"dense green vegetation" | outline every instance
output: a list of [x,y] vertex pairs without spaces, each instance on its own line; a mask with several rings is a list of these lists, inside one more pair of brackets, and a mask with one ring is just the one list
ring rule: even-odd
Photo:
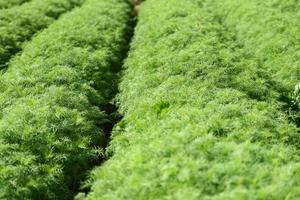
[[292,96],[293,100],[292,101],[293,104],[292,109],[292,119],[296,122],[298,127],[300,127],[300,83],[299,83],[295,86],[295,90]]
[[20,5],[26,2],[31,1],[29,0],[0,0],[0,9],[10,8],[11,7]]
[[[147,0],[0,0],[0,200],[63,200],[67,199],[88,200],[158,200],[228,200],[267,200],[300,200],[300,1],[294,0]],[[137,17],[137,25],[130,50],[127,56],[133,23]],[[118,123],[120,116],[116,110],[115,102],[124,118]],[[90,173],[93,166],[102,164]],[[122,64],[125,69],[119,74]]]
[[[11,61],[7,71],[0,76],[0,199],[39,199],[70,199],[92,163],[96,162],[102,154],[101,146],[104,140],[103,126],[108,123],[111,118],[103,111],[116,91],[117,73],[121,64],[120,60],[126,48],[130,19],[131,6],[128,1],[120,0],[87,0],[82,7],[78,8],[62,17],[47,29],[40,33],[29,43],[25,46],[23,52]],[[54,16],[79,2],[59,0],[61,6],[52,7],[56,14],[50,14]],[[43,1],[48,9],[52,1]],[[42,21],[50,22],[51,20],[46,17],[41,17]],[[35,23],[40,24],[39,19]],[[40,5],[42,11],[44,6]],[[37,3],[42,1],[33,1]]]
[[22,49],[22,45],[25,41],[29,40],[32,36],[40,30],[45,28],[51,24],[55,20],[63,13],[71,9],[76,6],[80,5],[84,0],[33,0],[20,6],[9,8],[11,9],[4,9],[0,11],[0,69],[3,68],[13,55],[14,55]]
[[112,157],[104,165],[93,172],[91,182],[92,190],[86,199],[112,199],[189,199],[218,200],[231,199],[269,199],[276,200],[300,198],[300,137],[299,130],[286,109],[296,104],[299,91],[295,86],[299,80],[299,58],[300,54],[299,33],[299,13],[299,1],[261,0],[227,0],[223,1],[213,0],[170,0],[166,1],[156,0],[147,0],[139,9],[138,23],[120,87],[119,104],[124,118],[114,130],[114,137],[108,152]]
[[[263,69],[274,82],[271,87],[280,93],[278,99],[283,103],[282,107],[289,113],[291,119],[300,126],[300,114],[299,116],[300,106],[293,106],[293,93],[295,86],[300,80],[300,46],[299,42],[300,24],[299,18],[295,17],[299,15],[300,1],[284,1],[272,0],[260,1],[228,0],[217,2],[215,13],[219,18],[224,26],[233,27],[237,34],[235,34],[237,42],[242,42],[249,55],[252,55],[251,61],[255,62],[258,67]],[[199,3],[204,1],[198,0]]]

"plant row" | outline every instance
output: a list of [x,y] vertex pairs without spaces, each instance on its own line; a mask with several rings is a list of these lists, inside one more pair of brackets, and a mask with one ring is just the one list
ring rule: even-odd
[[262,2],[257,0],[253,1],[228,0],[223,2],[218,2],[215,12],[224,16],[223,23],[227,26],[234,27],[236,34],[236,40],[242,42],[247,50],[252,56],[251,60],[256,63],[258,67],[265,71],[274,81],[270,86],[279,93],[278,100],[281,101],[283,109],[287,111],[292,121],[296,123],[300,128],[300,107],[293,104],[294,98],[294,94],[297,90],[297,86],[300,82],[300,46],[299,42],[300,22],[295,16],[300,12],[296,9],[300,6],[300,2],[296,1],[285,1],[281,2],[272,0]]
[[[86,199],[90,200],[99,199],[103,200],[114,199],[201,199],[205,200],[242,199],[300,199],[300,159],[299,155],[300,141],[299,128],[289,120],[285,112],[281,110],[283,104],[282,97],[292,92],[298,78],[299,66],[297,37],[298,27],[293,27],[297,21],[292,16],[296,9],[297,1],[284,1],[270,0],[262,2],[258,0],[253,1],[239,0],[218,1],[176,0],[163,1],[157,0],[147,0],[140,7],[137,27],[129,55],[125,63],[125,71],[120,85],[119,104],[124,118],[114,129],[112,142],[108,152],[112,157],[101,167],[93,171],[91,182],[92,190]],[[286,37],[294,38],[290,44]],[[281,22],[281,17],[285,17],[286,22]]]
[[105,107],[109,102],[116,91],[117,73],[120,67],[124,49],[127,48],[127,35],[129,27],[131,7],[130,3],[122,0],[87,0],[82,6],[65,15],[39,34],[29,43],[24,48],[21,54],[13,59],[6,72],[0,78],[0,199],[72,199],[72,195],[78,190],[79,183],[85,176],[88,169],[99,160],[102,154],[101,147],[105,141],[103,127],[110,121],[110,116],[104,112]]
[[43,29],[47,27],[57,19],[61,14],[66,12],[77,6],[81,5],[85,0],[46,0],[48,1],[40,0],[33,0],[23,5],[1,10],[0,15],[0,69],[6,66],[9,61],[11,57],[21,50],[23,43],[31,38],[34,34]]
[[0,9],[4,9],[9,8],[20,5],[26,2],[31,1],[29,0],[0,0]]

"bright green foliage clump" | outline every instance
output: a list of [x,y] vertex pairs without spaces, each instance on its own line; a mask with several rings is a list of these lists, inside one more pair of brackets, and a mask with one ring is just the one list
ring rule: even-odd
[[296,122],[298,127],[300,127],[300,83],[298,83],[295,87],[295,88],[292,98],[293,96],[293,101],[292,112],[291,110],[292,114],[292,116],[291,114],[293,120]]
[[20,6],[19,6],[8,9],[4,9],[0,11],[0,70],[9,61],[11,57],[21,50],[24,42],[28,40],[36,33],[40,30],[47,27],[63,13],[68,11],[84,2],[84,0],[33,0]]
[[[287,1],[271,0],[262,1],[256,0],[252,1],[238,0],[217,1],[214,11],[225,26],[234,28],[236,32],[235,36],[236,42],[242,42],[245,50],[253,57],[247,59],[255,62],[257,66],[265,71],[274,81],[271,85],[279,94],[278,98],[281,102],[283,107],[288,113],[293,121],[300,127],[300,106],[293,104],[294,92],[295,85],[300,81],[300,46],[299,42],[300,36],[300,21],[298,16],[300,16],[300,2],[291,0]],[[196,0],[202,4],[202,0]],[[227,16],[222,18],[221,16]]]
[[8,70],[0,78],[0,195],[0,199],[36,199],[40,200],[53,199],[71,199],[72,194],[78,187],[78,181],[82,180],[90,164],[98,160],[101,148],[95,147],[103,144],[103,125],[107,124],[110,118],[102,109],[111,99],[116,90],[117,74],[126,44],[127,35],[129,28],[131,5],[122,0],[87,0],[84,5],[61,18],[27,44],[21,55],[14,58],[10,64]]
[[[0,0],[0,9],[3,9],[12,7],[20,5],[26,2],[31,1],[29,0]],[[0,12],[2,12],[1,10]]]
[[[299,78],[299,43],[288,43],[287,35],[299,37],[299,26],[288,30],[289,23],[296,25],[296,19],[290,16],[297,8],[296,1],[227,0],[223,1],[215,0],[200,1],[194,0],[147,0],[140,8],[139,19],[130,53],[125,65],[126,69],[120,87],[121,92],[119,96],[120,105],[124,120],[114,129],[114,137],[109,152],[115,154],[104,165],[93,172],[91,182],[92,190],[87,199],[92,200],[148,199],[197,200],[258,199],[265,200],[300,199],[300,138],[299,129],[288,118],[285,112],[281,111],[284,94],[293,93],[295,84]],[[280,24],[281,17],[274,11],[289,13],[285,23]],[[272,33],[272,25],[264,23],[270,23],[274,26],[281,25],[281,29],[274,28]],[[263,23],[267,18],[270,22]]]
[[294,99],[295,103],[299,105],[300,107],[300,83],[296,85],[294,93]]

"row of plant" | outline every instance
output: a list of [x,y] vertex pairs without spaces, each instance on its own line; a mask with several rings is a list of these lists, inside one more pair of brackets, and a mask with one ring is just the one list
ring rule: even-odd
[[9,8],[20,5],[26,2],[31,1],[29,0],[0,0],[0,9],[4,9]]
[[[129,55],[125,63],[125,71],[120,85],[119,104],[124,118],[113,131],[113,139],[107,153],[112,156],[103,166],[93,171],[90,183],[92,191],[85,199],[179,199],[215,199],[271,199],[275,200],[300,198],[300,159],[299,155],[300,141],[299,129],[289,119],[285,112],[281,110],[283,105],[282,96],[288,96],[298,79],[299,66],[297,57],[299,53],[297,39],[298,27],[293,27],[297,22],[295,18],[291,19],[297,2],[272,0],[264,1],[229,0],[225,1],[171,0],[167,1],[147,0],[140,7],[137,27]],[[288,37],[294,38],[290,44]],[[282,22],[280,17],[287,21]]]
[[47,27],[57,19],[61,14],[66,12],[70,10],[76,6],[81,5],[85,0],[33,0],[23,5],[1,10],[0,15],[0,69],[7,66],[7,64],[11,57],[21,50],[23,43],[31,38],[34,34],[43,29]]
[[96,163],[102,155],[102,146],[105,141],[103,128],[110,122],[111,118],[105,111],[105,107],[110,101],[117,89],[118,72],[121,64],[121,58],[127,46],[127,38],[129,29],[131,6],[130,1],[118,0],[87,0],[82,6],[63,16],[39,34],[29,43],[24,48],[21,54],[13,59],[6,72],[0,78],[0,199],[20,199],[24,200],[41,199],[71,199],[91,165]]
[[300,128],[300,107],[294,104],[297,86],[300,82],[300,46],[299,41],[300,21],[297,17],[299,10],[300,2],[296,1],[280,1],[272,0],[262,1],[228,0],[217,3],[215,11],[224,16],[223,23],[227,26],[234,27],[236,31],[236,40],[242,42],[249,53],[252,54],[252,60],[275,81],[271,86],[279,92],[278,100],[282,102],[282,107],[289,115],[291,120],[295,122]]

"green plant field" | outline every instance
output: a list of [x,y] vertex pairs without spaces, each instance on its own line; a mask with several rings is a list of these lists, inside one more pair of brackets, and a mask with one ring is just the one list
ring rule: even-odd
[[20,5],[26,2],[31,1],[29,0],[0,0],[0,9],[4,9]]
[[[242,41],[247,52],[253,56],[251,60],[256,62],[256,65],[264,70],[273,81],[272,86],[279,94],[279,99],[290,116],[292,120],[300,126],[300,121],[299,108],[291,106],[293,99],[293,91],[300,79],[300,54],[299,43],[300,21],[294,16],[299,16],[299,10],[300,2],[296,1],[277,1],[273,0],[261,1],[228,0],[223,2],[218,1],[219,14],[223,16],[223,22],[226,26],[233,27],[236,32],[236,41]],[[292,109],[287,108],[292,107]]]
[[296,1],[260,1],[232,0],[224,1],[172,0],[166,1],[148,0],[140,8],[138,23],[120,87],[119,104],[125,119],[115,127],[113,140],[108,153],[114,154],[104,165],[93,172],[91,181],[92,191],[88,196],[88,200],[101,199],[221,199],[300,199],[299,129],[283,108],[290,103],[289,99],[299,78],[299,44],[296,40],[299,35],[299,21],[290,16],[299,14],[299,10],[293,9],[299,5]]
[[216,200],[300,200],[300,1],[296,0],[222,0],[22,0],[0,0],[0,200]]
[[87,169],[101,157],[104,137],[103,132],[103,127],[111,118],[100,108],[106,105],[110,100],[116,88],[115,84],[120,66],[120,60],[126,45],[126,39],[129,28],[130,4],[121,0],[87,0],[83,6],[64,16],[57,21],[27,44],[21,55],[16,57],[10,64],[7,71],[0,78],[0,182],[0,199],[65,199],[71,199],[74,192],[78,189],[78,185],[85,175]]
[[8,9],[0,10],[0,69],[6,66],[11,57],[21,50],[23,43],[31,38],[34,34],[50,25],[54,21],[63,13],[70,10],[76,6],[83,4],[84,0],[33,0],[20,6],[14,7]]

